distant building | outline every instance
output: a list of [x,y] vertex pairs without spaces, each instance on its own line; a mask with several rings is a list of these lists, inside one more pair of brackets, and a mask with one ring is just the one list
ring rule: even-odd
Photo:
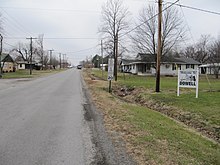
[[201,74],[211,74],[209,75],[219,74],[220,70],[220,63],[208,63],[206,64],[200,65],[201,70]]
[[15,62],[17,63],[17,69],[20,70],[30,69],[30,67],[32,64],[32,69],[38,70],[42,69],[42,64],[40,63],[36,63],[35,61],[31,62],[33,63],[31,64],[27,61],[19,61]]
[[17,68],[18,70],[22,70],[26,69],[26,64],[29,62],[25,61],[18,61],[16,62],[17,64]]
[[2,71],[5,72],[14,72],[15,70],[15,64],[13,58],[8,54],[2,53],[1,57],[1,61]]

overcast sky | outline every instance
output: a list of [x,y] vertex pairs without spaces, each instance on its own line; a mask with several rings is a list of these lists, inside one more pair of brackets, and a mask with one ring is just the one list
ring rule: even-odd
[[[67,55],[69,61],[73,64],[77,65],[80,61],[92,56],[100,52],[100,47],[98,46],[100,42],[100,37],[98,33],[98,29],[101,23],[101,7],[106,0],[0,0],[0,13],[2,14],[4,30],[3,33],[4,39],[3,46],[5,51],[10,49],[19,42],[29,43],[30,41],[25,38],[28,37],[36,37],[40,34],[44,34],[44,49],[54,49],[53,54],[58,57],[58,53],[62,53]],[[220,15],[207,13],[190,9],[178,7],[182,14],[184,21],[187,25],[188,31],[188,39],[187,43],[192,43],[197,41],[202,34],[209,34],[213,37],[217,38],[220,34]],[[220,13],[220,0],[180,0],[179,3],[184,5],[216,12]],[[132,22],[135,22],[139,12],[142,8],[150,3],[155,3],[155,0],[125,0],[123,5],[127,6],[131,14]],[[174,0],[170,0],[169,2],[174,2]]]

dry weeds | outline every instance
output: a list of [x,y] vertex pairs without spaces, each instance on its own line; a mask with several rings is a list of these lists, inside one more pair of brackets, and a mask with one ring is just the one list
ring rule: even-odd
[[111,138],[114,143],[115,147],[119,150],[123,147],[125,147],[127,151],[127,153],[131,155],[137,163],[141,165],[152,164],[152,165],[157,164],[151,159],[147,159],[145,156],[145,147],[139,145],[133,140],[139,136],[144,136],[148,133],[139,131],[138,132],[132,124],[126,120],[127,115],[129,115],[127,110],[124,108],[122,108],[124,103],[123,101],[116,98],[107,92],[106,93],[108,86],[108,82],[107,81],[99,80],[95,80],[88,72],[84,72],[84,79],[90,91],[90,93],[98,111],[99,111],[103,114],[105,126]]

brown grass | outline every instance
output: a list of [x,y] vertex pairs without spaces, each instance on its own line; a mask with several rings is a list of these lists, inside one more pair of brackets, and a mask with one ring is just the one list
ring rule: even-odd
[[141,165],[150,164],[154,164],[156,163],[151,160],[146,160],[145,155],[145,149],[139,145],[137,145],[134,139],[138,136],[143,136],[147,134],[148,133],[144,132],[137,131],[137,128],[136,128],[128,121],[126,119],[129,115],[127,111],[123,106],[124,102],[114,97],[110,94],[107,92],[108,88],[108,83],[107,81],[99,80],[95,80],[88,72],[84,72],[84,79],[89,88],[92,99],[95,104],[97,109],[103,114],[105,126],[115,145],[116,149],[120,150],[121,147],[125,147],[127,151],[127,153],[131,155],[137,162],[137,163]]

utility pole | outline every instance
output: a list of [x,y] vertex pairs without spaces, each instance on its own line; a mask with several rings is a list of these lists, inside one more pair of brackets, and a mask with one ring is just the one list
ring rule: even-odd
[[43,45],[43,41],[44,33],[42,36],[42,42],[41,47],[42,51],[41,49],[42,53],[42,70],[44,70],[44,52],[43,47],[44,49]]
[[52,64],[52,51],[54,51],[52,48],[50,51],[49,49],[50,55],[50,69],[53,69],[51,68]]
[[102,62],[102,80],[103,78],[103,68],[104,70],[103,63],[103,44],[101,39],[101,50]]
[[63,68],[67,67],[65,66],[66,64],[65,65],[65,60],[66,54],[63,54]]
[[62,62],[63,68],[64,70],[64,58],[65,54],[63,54],[63,58]]
[[60,70],[61,68],[61,53],[59,53],[59,57],[60,65]]
[[1,61],[2,51],[2,47],[3,43],[2,45],[3,39],[3,37],[0,33],[0,42],[1,46],[0,51],[0,80],[2,77],[2,68]]
[[27,38],[25,39],[30,39],[30,75],[32,75],[32,68],[33,70],[32,65],[32,48],[33,50],[32,45],[33,39],[37,39],[38,38],[29,37],[31,38]]
[[161,50],[161,34],[162,18],[162,0],[159,0],[158,3],[158,12],[159,10],[158,19],[158,43],[157,54],[157,58],[156,73],[156,92],[160,92],[160,69],[161,53],[162,53]]
[[117,81],[117,72],[118,58],[118,31],[116,34],[115,41],[114,46],[115,44],[114,48],[115,50],[115,55],[114,68],[115,77],[115,81]]

